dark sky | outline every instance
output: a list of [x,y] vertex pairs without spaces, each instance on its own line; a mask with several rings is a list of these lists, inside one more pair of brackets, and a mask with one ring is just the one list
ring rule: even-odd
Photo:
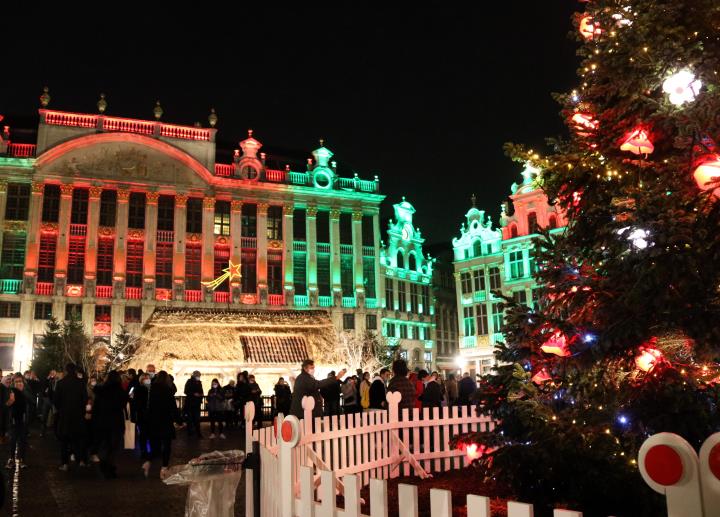
[[448,242],[457,232],[474,191],[480,205],[495,217],[521,167],[503,156],[502,144],[510,140],[536,146],[564,130],[550,93],[575,87],[575,43],[567,38],[574,1],[507,1],[503,12],[488,12],[485,2],[476,2],[477,7],[373,8],[330,10],[318,7],[260,11],[218,2],[193,3],[192,12],[181,6],[162,10],[121,8],[105,13],[89,4],[86,11],[71,13],[65,4],[56,13],[44,7],[16,15],[3,15],[2,32],[4,63],[0,89],[0,113],[13,128],[35,126],[40,89],[47,83],[52,96],[51,109],[94,113],[99,92],[107,94],[108,114],[151,119],[155,100],[160,98],[167,122],[191,124],[198,119],[206,124],[210,106],[217,108],[219,145],[232,149],[251,126],[271,156],[274,148],[295,151],[299,158],[307,157],[321,136],[334,153],[344,176],[356,171],[363,179],[379,173],[382,193],[386,194],[385,216],[403,194],[417,207],[416,221],[429,243]]

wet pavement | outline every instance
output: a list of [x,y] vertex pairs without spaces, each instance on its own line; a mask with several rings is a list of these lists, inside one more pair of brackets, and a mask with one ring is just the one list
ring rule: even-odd
[[[186,487],[165,485],[159,478],[160,462],[159,458],[154,461],[149,478],[144,478],[138,451],[125,450],[119,451],[116,458],[118,478],[111,480],[103,479],[96,466],[82,467],[72,463],[68,472],[59,471],[59,441],[49,433],[43,438],[33,429],[30,436],[26,458],[27,468],[11,470],[3,468],[2,472],[6,487],[5,503],[0,511],[1,516],[70,516],[85,517],[142,516],[171,517],[184,515]],[[189,438],[185,430],[178,430],[178,437],[173,443],[170,465],[182,464],[202,453],[214,450],[243,449],[244,435],[239,429],[231,429],[226,440],[209,440],[209,424],[203,424],[204,439]],[[244,515],[244,476],[238,486],[235,510],[236,517]],[[3,467],[7,459],[8,445],[0,445],[0,457]]]

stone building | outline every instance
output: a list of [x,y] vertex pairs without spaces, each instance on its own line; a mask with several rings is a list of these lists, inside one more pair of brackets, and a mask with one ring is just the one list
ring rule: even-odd
[[[36,142],[16,143],[6,126],[0,141],[0,368],[27,368],[36,341],[50,315],[64,321],[76,310],[87,332],[98,339],[111,340],[124,323],[137,335],[157,308],[235,311],[248,310],[272,324],[273,311],[320,311],[339,330],[380,329],[385,292],[380,242],[379,206],[383,199],[377,178],[341,177],[332,152],[321,143],[300,171],[289,166],[273,168],[251,130],[235,151],[232,163],[216,163],[216,113],[209,115],[210,127],[184,126],[161,122],[162,108],[157,104],[154,120],[139,120],[106,115],[104,97],[98,104],[98,115],[48,110],[49,97],[42,96]],[[413,282],[431,278],[431,265],[418,251],[413,258],[417,271],[408,274]],[[429,302],[424,301],[424,339],[431,340]],[[222,277],[213,290],[207,285]],[[290,341],[274,340],[278,347]]]
[[539,228],[550,228],[551,233],[562,232],[567,223],[561,210],[548,202],[546,194],[538,187],[536,179],[540,171],[527,163],[522,173],[523,180],[520,185],[512,184],[511,191],[512,214],[508,209],[507,202],[503,204],[499,228],[494,228],[490,217],[473,205],[465,216],[466,220],[461,227],[459,237],[453,239],[457,313],[459,333],[457,367],[474,373],[486,373],[494,364],[493,350],[495,343],[504,339],[501,332],[504,317],[499,298],[493,295],[493,291],[499,292],[531,307],[537,303],[539,290],[534,275],[536,268],[534,253]]

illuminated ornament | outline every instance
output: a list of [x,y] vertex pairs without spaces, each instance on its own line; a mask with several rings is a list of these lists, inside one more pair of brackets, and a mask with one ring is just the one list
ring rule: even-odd
[[579,27],[579,31],[582,36],[587,40],[592,40],[594,36],[601,34],[601,29],[593,23],[592,16],[586,15],[580,20]]
[[233,278],[241,278],[241,264],[233,264],[230,259],[228,268],[223,269],[223,274],[217,278],[209,282],[200,282],[210,290],[214,290],[220,285],[227,279],[232,282]]
[[650,236],[650,231],[639,228],[624,227],[616,231],[620,235],[622,235],[629,231],[625,237],[632,243],[632,246],[640,250],[645,249],[653,243],[649,240]]
[[635,362],[636,366],[641,370],[645,372],[650,372],[658,363],[663,357],[662,352],[656,348],[642,347],[640,350],[640,355],[636,356]]
[[[598,127],[598,121],[594,119],[592,115],[588,113],[577,112],[572,116],[571,121],[574,123],[577,130],[596,130]],[[579,134],[584,136],[588,133],[580,133]]]
[[720,155],[710,155],[695,169],[693,176],[699,188],[703,190],[715,189],[714,194],[716,197],[720,193],[718,188],[718,180],[720,180]]
[[667,77],[663,83],[663,91],[668,94],[670,102],[676,106],[680,106],[687,102],[692,102],[699,92],[702,85],[701,81],[696,79],[694,74],[689,69],[683,69]]
[[628,133],[625,138],[625,139],[620,148],[623,151],[629,151],[637,155],[645,154],[646,155],[651,153],[654,151],[654,147],[648,136],[647,132],[641,128],[636,128]]
[[539,371],[531,378],[531,382],[535,383],[535,384],[539,385],[552,380],[552,377],[550,376],[545,368],[544,368]]
[[626,18],[621,14],[617,13],[617,14],[612,15],[612,19],[615,20],[615,24],[617,27],[621,27],[628,26],[632,25],[632,21]]
[[565,337],[561,331],[557,331],[540,347],[543,352],[553,354],[562,357],[566,357],[572,355],[568,348],[567,342]]

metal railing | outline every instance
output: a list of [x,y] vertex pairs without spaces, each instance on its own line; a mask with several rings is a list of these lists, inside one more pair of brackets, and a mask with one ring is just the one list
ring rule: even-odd
[[35,290],[36,295],[40,295],[49,296],[53,294],[54,283],[50,282],[37,282]]
[[111,286],[96,286],[95,289],[95,297],[98,298],[112,298],[113,294],[113,287]]
[[333,304],[333,300],[332,296],[318,296],[318,305],[321,307],[331,307]]
[[142,288],[140,287],[125,287],[125,298],[128,299],[141,299],[142,297]]
[[12,157],[19,158],[30,158],[35,156],[36,152],[36,144],[14,143],[9,143],[7,150],[7,154]]
[[0,293],[5,294],[17,294],[21,292],[22,280],[16,279],[0,279]]
[[269,294],[268,297],[268,304],[274,306],[280,306],[285,304],[284,298],[284,294]]
[[188,302],[198,302],[202,301],[202,291],[200,290],[185,290],[184,299]]

